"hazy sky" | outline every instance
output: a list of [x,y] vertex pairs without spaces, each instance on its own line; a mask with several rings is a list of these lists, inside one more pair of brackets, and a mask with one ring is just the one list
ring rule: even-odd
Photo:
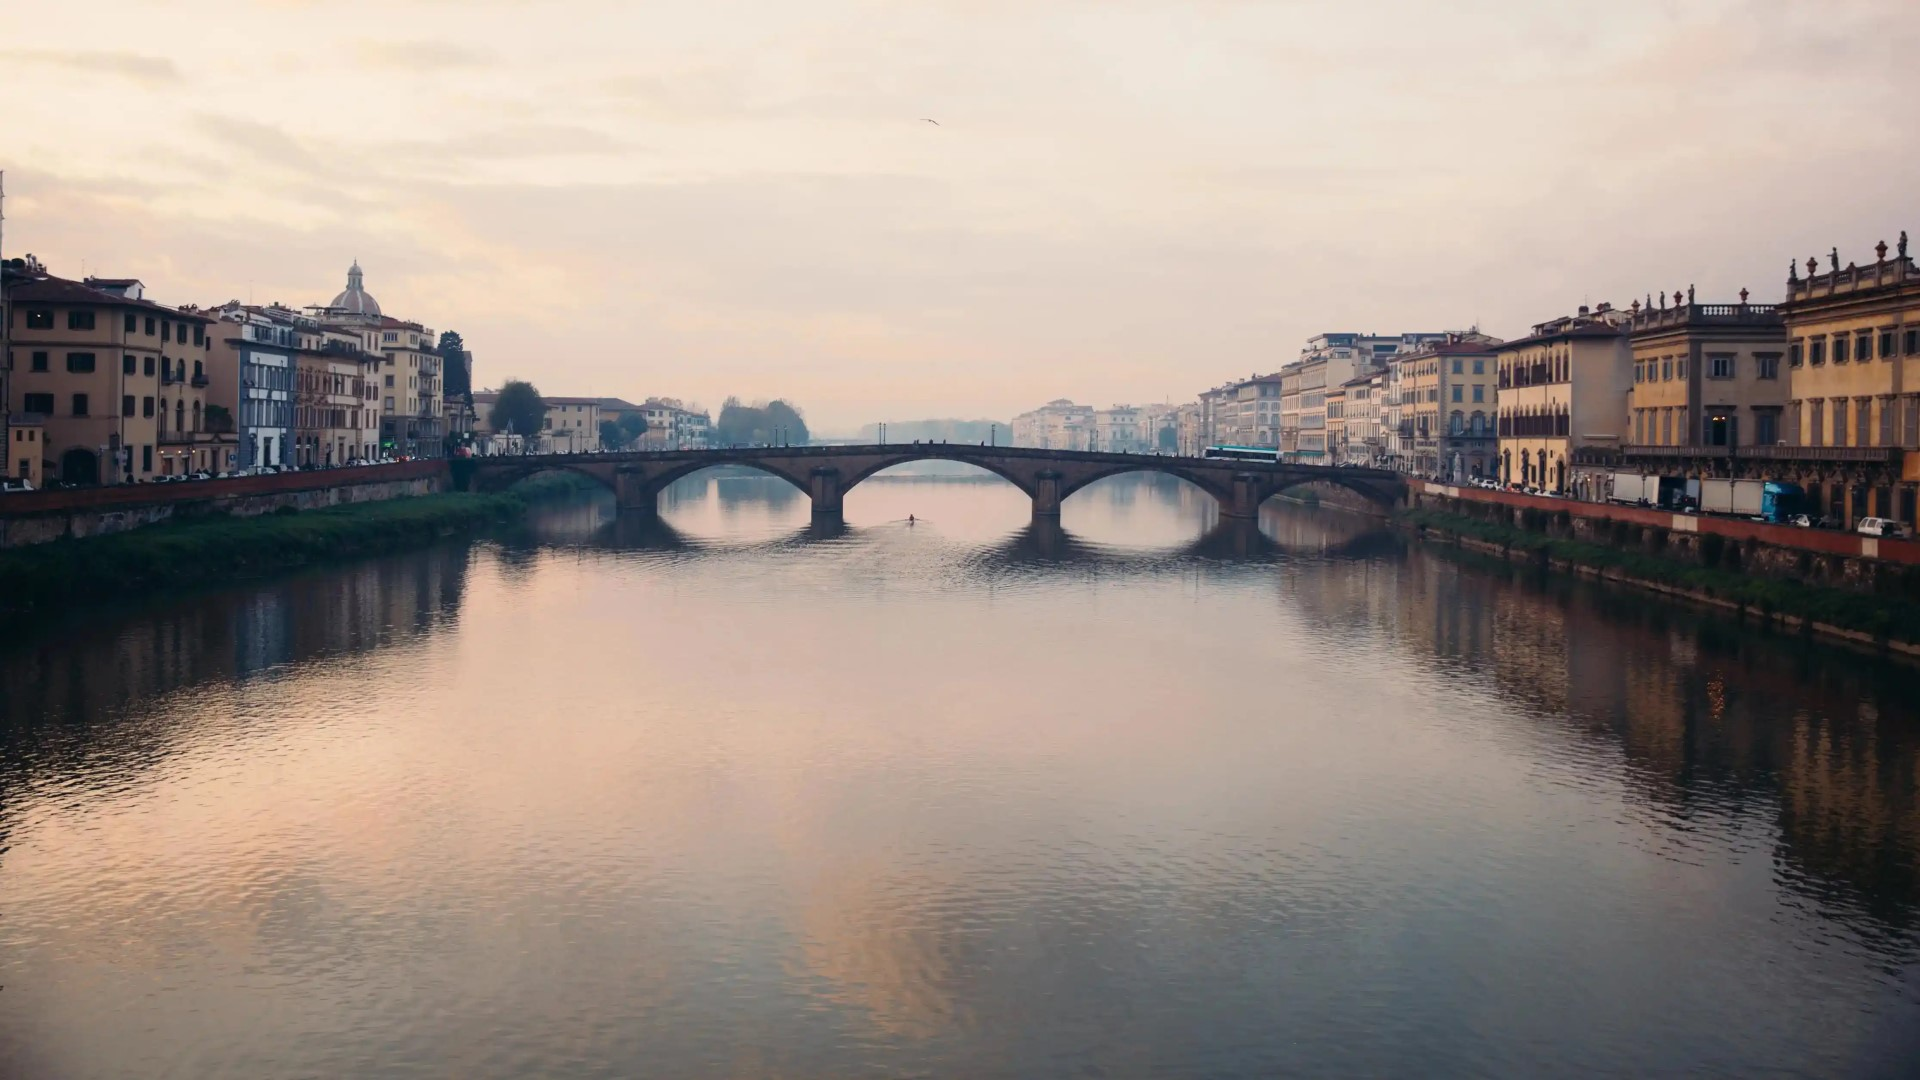
[[1190,398],[1205,385],[1283,364],[1316,331],[1482,328],[1508,337],[1576,305],[1698,285],[1703,297],[1779,298],[1788,260],[1839,245],[1845,262],[1920,224],[1920,4],[1910,0],[1404,0],[923,0],[721,0],[676,4],[583,0],[100,0],[15,12],[0,45],[0,167],[7,170],[6,254],[37,253],[59,274],[138,275],[161,302],[324,302],[357,256],[387,312],[464,333],[485,384],[521,375],[553,394],[791,397],[829,431],[884,418],[1009,415],[1059,395],[1097,404]]

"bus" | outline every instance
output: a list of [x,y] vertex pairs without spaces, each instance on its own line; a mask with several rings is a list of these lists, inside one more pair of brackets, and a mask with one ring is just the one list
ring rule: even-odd
[[1206,446],[1202,457],[1213,459],[1225,459],[1276,462],[1281,458],[1279,448],[1269,448],[1225,445]]

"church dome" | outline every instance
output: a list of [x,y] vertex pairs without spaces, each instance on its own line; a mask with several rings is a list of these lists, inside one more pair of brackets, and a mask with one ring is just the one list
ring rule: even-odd
[[348,273],[346,289],[337,295],[328,306],[353,314],[371,317],[378,317],[382,314],[381,309],[375,298],[363,288],[363,273],[355,260]]

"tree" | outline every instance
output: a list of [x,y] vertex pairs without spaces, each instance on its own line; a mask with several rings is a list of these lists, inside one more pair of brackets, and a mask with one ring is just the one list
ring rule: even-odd
[[638,413],[626,413],[615,419],[601,420],[599,427],[601,446],[605,449],[620,449],[633,445],[649,429],[644,416]]
[[724,403],[719,417],[714,426],[718,441],[723,445],[785,444],[802,445],[810,443],[810,435],[799,409],[782,400],[751,406],[742,403],[738,397],[728,397]]
[[437,351],[442,359],[444,395],[448,399],[468,399],[471,392],[471,355],[465,351],[461,335],[451,330],[442,333]]
[[783,400],[776,399],[764,407],[765,423],[773,430],[769,433],[781,443],[793,445],[805,445],[810,442],[810,434],[799,410]]
[[526,381],[509,379],[502,386],[489,414],[489,424],[494,431],[525,436],[530,444],[543,430],[548,407],[536,388]]

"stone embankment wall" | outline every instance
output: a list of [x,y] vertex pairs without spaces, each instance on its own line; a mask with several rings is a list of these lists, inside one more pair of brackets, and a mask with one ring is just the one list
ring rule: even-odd
[[62,539],[104,535],[162,522],[218,514],[249,516],[270,513],[282,507],[309,509],[431,494],[448,490],[448,475],[445,461],[415,461],[382,465],[166,484],[119,485],[65,490],[0,494],[0,548],[19,547]]
[[1661,510],[1551,498],[1409,480],[1409,497],[1413,506],[1466,515],[1548,535],[1637,550],[1682,561],[1866,593],[1902,588],[1920,577],[1920,542],[1874,538],[1846,532],[1781,526],[1739,518],[1678,514]]

